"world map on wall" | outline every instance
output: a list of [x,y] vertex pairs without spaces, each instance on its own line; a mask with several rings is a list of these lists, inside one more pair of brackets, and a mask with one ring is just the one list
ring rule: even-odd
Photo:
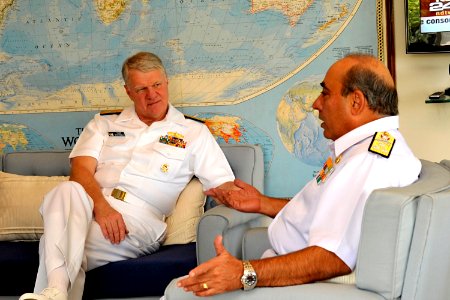
[[129,104],[120,75],[121,64],[129,55],[142,50],[154,52],[162,58],[170,76],[171,102],[176,106],[230,105],[251,99],[273,88],[290,78],[311,62],[338,37],[361,5],[362,0],[332,0],[326,1],[304,0],[254,0],[250,1],[234,0],[134,0],[122,1],[100,0],[5,0],[0,2],[0,103],[0,112],[5,113],[94,110],[124,106]]
[[331,64],[348,52],[364,52],[382,57],[380,14],[383,0],[121,0],[0,0],[0,126],[0,152],[72,149],[87,122],[101,109],[123,108],[131,103],[123,88],[121,69],[124,59],[139,51],[150,51],[161,57],[169,75],[170,102],[183,113],[203,119],[220,144],[248,143],[261,145],[264,154],[266,189],[272,195],[291,196],[319,170],[328,154],[328,141],[323,138],[319,120],[311,105],[321,90],[318,84]]

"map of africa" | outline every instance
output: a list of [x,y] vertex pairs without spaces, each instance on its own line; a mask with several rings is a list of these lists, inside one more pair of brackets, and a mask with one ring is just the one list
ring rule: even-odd
[[333,41],[337,38],[361,5],[362,0],[332,0],[326,1],[304,0],[254,0],[250,1],[232,0],[180,0],[176,1],[156,0],[115,1],[107,0],[39,0],[29,1],[5,0],[0,2],[0,28],[1,32],[0,65],[0,111],[4,113],[23,112],[67,111],[94,110],[128,105],[129,101],[123,90],[120,74],[121,65],[126,57],[140,50],[149,50],[158,54],[164,61],[170,76],[171,100],[175,106],[229,105],[239,103],[261,94],[285,81],[297,73],[320,54]]
[[293,196],[321,167],[328,154],[328,141],[323,138],[319,120],[311,105],[320,92],[319,83],[330,65],[349,52],[363,52],[383,57],[382,14],[382,0],[120,0],[0,0],[0,153],[37,150],[71,150],[87,122],[102,109],[123,108],[131,103],[124,91],[121,75],[122,62],[137,51],[152,51],[162,58],[169,77],[170,102],[185,114],[203,119],[219,143],[249,143],[261,145],[264,154],[266,193],[275,196]]
[[322,89],[319,83],[321,78],[312,77],[296,84],[284,95],[279,104],[276,116],[277,118],[277,125],[280,138],[287,150],[305,163],[314,166],[319,165],[325,161],[329,154],[329,141],[323,137],[323,131],[320,126],[320,120],[318,119],[317,112],[312,109],[312,104]]

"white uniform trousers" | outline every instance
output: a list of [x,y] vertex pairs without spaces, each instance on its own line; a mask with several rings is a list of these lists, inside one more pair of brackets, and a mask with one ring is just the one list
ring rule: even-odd
[[113,244],[103,237],[99,224],[93,220],[93,202],[80,184],[72,181],[62,182],[45,196],[40,210],[44,220],[44,234],[41,238],[39,248],[40,262],[34,292],[38,293],[48,286],[47,274],[59,267],[65,267],[70,281],[70,286],[68,291],[69,299],[81,300],[83,292],[85,277],[85,272],[108,263],[137,257],[155,252],[159,247],[165,235],[166,224],[150,211],[129,204],[109,196],[106,197],[111,206],[122,214],[129,232],[124,241],[119,244]]

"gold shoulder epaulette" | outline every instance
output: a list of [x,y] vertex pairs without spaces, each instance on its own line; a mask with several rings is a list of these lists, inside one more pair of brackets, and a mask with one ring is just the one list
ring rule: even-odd
[[104,110],[100,111],[100,115],[112,115],[116,114],[116,115],[121,113],[124,110],[122,109],[115,109],[111,110]]
[[387,132],[376,132],[374,135],[371,143],[368,150],[371,152],[379,155],[388,159],[390,155],[395,143],[395,139],[392,135]]
[[205,123],[205,121],[201,119],[191,116],[187,115],[184,115],[185,118],[188,119],[203,123]]

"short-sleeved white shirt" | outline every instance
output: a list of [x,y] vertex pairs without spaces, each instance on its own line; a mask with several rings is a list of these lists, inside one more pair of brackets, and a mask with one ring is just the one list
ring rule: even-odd
[[[311,246],[319,246],[338,255],[351,269],[355,267],[364,206],[369,194],[375,189],[389,187],[398,187],[410,184],[416,180],[421,169],[420,160],[415,157],[398,130],[399,120],[397,116],[382,118],[364,125],[350,132],[338,139],[331,145],[334,170],[324,181],[319,183],[313,178],[278,214],[269,227],[269,235],[272,246],[276,253],[280,255],[296,251]],[[396,140],[389,158],[367,151],[375,133],[388,131]]]
[[[95,178],[102,188],[113,188],[119,186],[141,199],[145,200],[164,215],[170,214],[180,193],[194,175],[199,178],[206,190],[226,182],[234,180],[234,175],[222,151],[207,127],[200,122],[185,118],[183,114],[169,104],[169,110],[164,120],[155,122],[148,126],[139,119],[133,106],[125,109],[118,115],[105,115],[97,114],[85,127],[69,157],[90,156],[95,158],[98,162]],[[163,141],[165,136],[177,134],[186,143],[185,148],[168,144]]]

